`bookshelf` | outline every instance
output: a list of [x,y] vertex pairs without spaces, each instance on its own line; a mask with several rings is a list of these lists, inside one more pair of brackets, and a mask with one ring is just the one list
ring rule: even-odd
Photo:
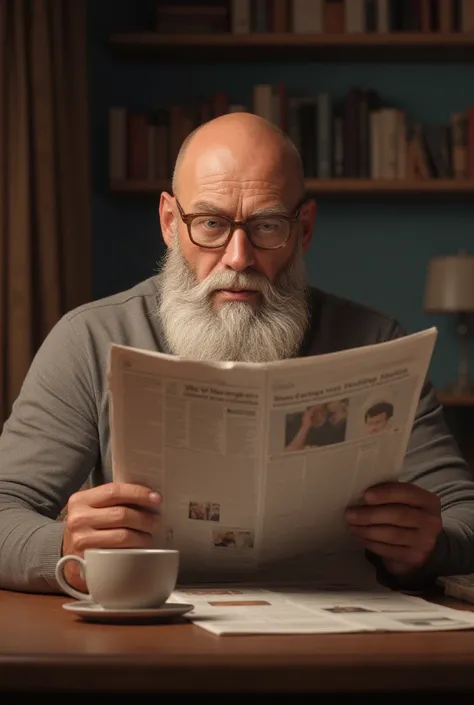
[[462,454],[468,463],[474,474],[474,394],[463,396],[454,395],[438,390],[437,397],[443,407],[445,420],[448,427],[454,436]]
[[257,58],[276,58],[280,56],[287,61],[295,61],[302,58],[314,60],[343,60],[364,61],[368,59],[380,61],[422,61],[461,62],[474,60],[474,32],[453,32],[449,33],[433,32],[345,33],[297,34],[292,32],[278,33],[274,32],[239,34],[228,33],[196,34],[162,34],[154,32],[113,34],[109,39],[110,46],[113,50],[131,55],[172,56],[174,60],[189,60],[188,50],[200,49],[200,61],[204,51],[206,58],[218,56],[219,61],[235,60],[235,55],[222,53],[218,50],[241,48],[253,53],[239,56],[239,62]]
[[[474,64],[474,31],[383,31],[299,33],[291,31],[275,31],[236,33],[229,31],[180,33],[178,23],[172,32],[149,31],[111,34],[109,44],[113,50],[126,53],[129,59],[141,59],[145,54],[151,59],[178,62],[235,61],[238,55],[238,62],[278,60],[289,62],[308,60],[313,62],[330,61],[383,63],[387,61],[402,62],[439,62],[444,64],[453,61]],[[347,199],[353,196],[368,198],[395,197],[438,198],[463,201],[474,193],[474,179],[470,173],[458,174],[456,179],[446,170],[428,175],[426,167],[423,178],[413,178],[413,172],[406,174],[407,178],[387,179],[354,177],[354,170],[348,172],[352,178],[307,178],[307,191],[324,198],[339,197]],[[112,179],[110,185],[111,192],[126,194],[156,193],[169,188],[169,181],[153,180],[147,181],[142,178],[122,178]],[[308,177],[312,177],[315,172],[304,167]],[[235,55],[240,48],[244,51]],[[370,173],[365,170],[364,177]]]
[[423,33],[419,32],[355,33],[319,33],[297,34],[293,32],[277,33],[269,32],[263,33],[251,32],[247,34],[220,33],[170,34],[163,34],[155,32],[111,34],[110,41],[111,46],[137,48],[147,46],[158,49],[164,46],[195,46],[212,45],[216,47],[229,46],[246,46],[250,45],[275,46],[282,45],[286,47],[306,45],[315,46],[351,46],[358,47],[371,46],[375,47],[396,46],[404,49],[409,46],[424,47],[435,47],[442,50],[451,47],[463,47],[474,50],[474,32],[461,32],[443,33],[439,32]]
[[440,402],[443,406],[450,407],[474,407],[474,394],[470,395],[463,396],[455,395],[447,393],[441,392],[437,392],[437,397]]
[[[438,197],[443,196],[459,196],[470,197],[474,196],[474,180],[437,179],[405,181],[401,180],[365,179],[342,179],[333,178],[329,179],[306,179],[305,182],[308,193],[313,193],[319,196],[377,196],[406,196],[413,195]],[[171,184],[170,180],[157,181],[135,180],[111,180],[110,185],[111,192],[132,194],[141,193],[159,193],[164,190],[170,190]]]

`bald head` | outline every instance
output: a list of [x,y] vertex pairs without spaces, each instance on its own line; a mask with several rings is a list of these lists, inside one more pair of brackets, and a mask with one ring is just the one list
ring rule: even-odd
[[218,172],[230,169],[238,172],[240,178],[247,179],[286,180],[292,191],[299,192],[299,199],[304,195],[304,174],[300,154],[292,141],[282,130],[272,123],[256,115],[249,113],[230,113],[214,119],[198,127],[184,140],[177,157],[174,170],[172,187],[175,194],[179,192],[183,179],[192,178],[200,168]]

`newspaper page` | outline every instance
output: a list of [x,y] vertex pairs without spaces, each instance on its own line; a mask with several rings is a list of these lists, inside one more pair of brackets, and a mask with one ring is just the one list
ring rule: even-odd
[[395,632],[438,631],[474,629],[474,613],[431,603],[424,599],[396,592],[380,586],[372,591],[336,590],[315,590],[310,587],[300,588],[268,588],[214,585],[210,586],[191,586],[175,590],[170,598],[171,602],[193,604],[193,610],[185,616],[196,625],[216,635],[299,634],[369,632]]
[[[374,571],[354,538],[349,533],[342,513],[347,506],[359,502],[368,486],[399,477],[421,389],[426,377],[436,337],[435,328],[379,344],[329,354],[269,363],[199,362],[114,344],[110,352],[109,377],[113,479],[147,485],[162,494],[162,530],[156,545],[180,549],[180,581],[253,580],[282,581],[282,572],[289,583],[310,579],[338,580],[349,565],[362,582],[375,583]],[[328,563],[336,570],[335,577],[327,570]]]
[[361,503],[368,486],[399,479],[421,391],[432,355],[436,333],[431,329],[422,333],[367,348],[342,351],[332,358],[328,356],[314,364],[312,358],[276,363],[268,370],[266,403],[268,422],[265,440],[262,486],[263,508],[259,530],[262,563],[289,558],[299,552],[339,552],[356,546],[356,539],[349,537],[345,522],[341,520],[347,506]]
[[[257,552],[255,548],[256,520],[261,513],[259,488],[262,468],[261,442],[264,436],[265,412],[265,375],[262,367],[227,363],[213,365],[185,361],[173,356],[114,346],[110,358],[111,437],[114,480],[146,485],[162,494],[161,517],[161,535],[156,538],[159,546],[180,549],[180,574],[209,575],[211,568],[217,578],[233,568],[236,574],[250,574],[257,568]],[[235,552],[219,551],[231,530],[235,544]]]

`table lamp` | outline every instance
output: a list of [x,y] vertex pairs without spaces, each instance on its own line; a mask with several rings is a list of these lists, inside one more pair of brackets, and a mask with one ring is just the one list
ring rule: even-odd
[[456,255],[435,257],[429,261],[425,290],[424,311],[431,313],[437,313],[452,314],[455,318],[460,347],[460,354],[457,380],[444,391],[456,395],[470,395],[474,393],[474,385],[469,376],[468,345],[470,326],[474,312],[474,256],[468,254],[463,250]]

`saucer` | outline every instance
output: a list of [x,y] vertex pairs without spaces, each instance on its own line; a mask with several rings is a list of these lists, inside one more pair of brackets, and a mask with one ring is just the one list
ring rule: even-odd
[[108,609],[89,601],[74,601],[62,605],[63,609],[74,613],[84,620],[90,622],[131,624],[150,623],[164,623],[169,622],[176,618],[189,612],[194,608],[194,605],[190,604],[168,602],[156,608],[122,609]]

